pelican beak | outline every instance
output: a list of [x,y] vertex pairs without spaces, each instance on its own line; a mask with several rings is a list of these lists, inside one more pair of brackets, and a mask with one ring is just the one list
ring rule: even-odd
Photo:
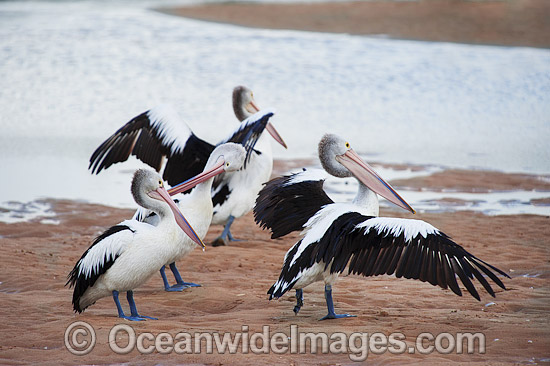
[[[287,149],[287,145],[286,144],[278,132],[273,125],[269,122],[268,122],[266,126],[266,129],[275,140],[286,149]],[[247,106],[247,110],[251,113],[256,113],[260,111],[260,110],[253,100],[251,101],[248,106],[252,107],[250,110]]]
[[153,198],[164,201],[168,204],[174,215],[176,222],[181,229],[196,243],[201,246],[204,250],[206,246],[205,245],[185,218],[164,187],[160,187],[154,191],[150,192],[150,196]]
[[336,156],[336,160],[343,165],[349,170],[364,184],[373,191],[385,198],[389,201],[400,207],[413,213],[416,211],[391,187],[392,186],[379,176],[370,165],[363,161],[356,152],[350,148],[346,153]]
[[173,187],[168,190],[169,195],[172,196],[179,193],[184,192],[209,179],[223,172],[224,172],[224,167],[225,161],[223,157],[220,157],[214,166],[208,170],[203,172],[188,180]]
[[269,121],[266,126],[266,130],[270,133],[273,138],[286,149],[287,149],[287,145],[286,144],[282,138],[273,125],[272,125]]
[[247,111],[253,114],[260,111],[260,110],[253,100],[246,106]]

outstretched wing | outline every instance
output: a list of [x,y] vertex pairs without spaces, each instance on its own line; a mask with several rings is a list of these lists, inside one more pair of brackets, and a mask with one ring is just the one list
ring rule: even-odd
[[245,148],[247,154],[244,165],[245,169],[247,163],[250,159],[252,153],[254,152],[259,154],[260,152],[253,150],[259,138],[265,129],[270,118],[274,115],[274,111],[271,109],[264,109],[245,119],[232,134],[221,142],[219,144],[230,142],[239,143]]
[[301,231],[308,220],[325,205],[333,203],[323,189],[326,173],[321,169],[305,170],[301,172],[276,178],[266,183],[264,188],[259,192],[254,209],[255,222],[262,228],[271,230],[273,239],[286,235],[294,231]]
[[[348,266],[348,273],[366,276],[373,276],[385,274],[423,281],[445,289],[450,288],[456,295],[463,296],[456,278],[458,277],[471,295],[479,301],[480,297],[472,282],[475,278],[492,297],[496,296],[485,275],[500,287],[506,289],[497,274],[508,277],[506,273],[471,254],[440,231],[424,221],[407,219],[374,217],[364,216],[357,212],[345,212],[335,219],[328,215],[332,222],[324,232],[312,228],[302,240],[299,248],[294,256],[289,262],[288,272],[297,273],[315,263],[323,262],[330,273],[342,273]],[[287,275],[283,282],[293,284],[297,279]],[[316,224],[327,224],[321,218]]]
[[168,157],[163,173],[163,179],[173,186],[183,182],[199,174],[203,171],[210,156],[215,147],[209,143],[192,134],[187,141],[182,153],[175,153]]
[[164,158],[167,162],[162,176],[171,186],[180,183],[194,176],[202,171],[214,146],[194,135],[193,133],[172,107],[165,105],[161,105],[135,117],[123,126],[105,141],[95,150],[90,159],[89,169],[96,174],[116,163],[126,161],[130,155],[134,155],[139,159],[158,171],[162,169]]
[[[354,225],[358,218],[356,213],[348,213],[337,221],[344,222],[351,216],[355,216],[356,220],[352,220],[337,233],[335,230],[327,233],[320,243],[320,249],[316,256],[317,261],[335,260],[330,268],[331,273],[343,271],[348,264],[348,273],[369,276],[385,274],[420,280],[445,289],[450,288],[456,295],[463,295],[455,278],[458,277],[471,295],[480,301],[479,295],[471,280],[477,279],[489,294],[494,297],[494,292],[483,274],[487,276],[501,288],[505,289],[504,285],[494,272],[509,278],[506,273],[478,258],[453,241],[448,236],[431,225],[421,220],[374,217],[363,217],[364,221]],[[334,245],[329,245],[330,240]]]

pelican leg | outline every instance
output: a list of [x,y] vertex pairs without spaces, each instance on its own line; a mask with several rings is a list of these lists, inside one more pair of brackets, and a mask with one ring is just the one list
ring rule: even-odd
[[166,275],[165,272],[165,266],[163,265],[160,270],[161,277],[162,277],[165,290],[166,291],[173,291],[171,290],[170,290],[170,286]]
[[296,315],[297,315],[303,305],[303,290],[301,289],[297,289],[296,292],[296,298],[297,302],[296,305],[293,310]]
[[[135,321],[139,321],[144,320],[144,319],[131,316],[126,316],[124,313],[119,300],[118,298],[119,294],[119,292],[113,289],[112,293],[113,299],[116,305],[118,312],[118,316],[121,318],[130,320]],[[135,308],[135,303],[134,306]]]
[[131,291],[133,290],[127,291],[127,300],[129,304],[131,312],[131,317],[126,317],[126,319],[133,320],[143,320],[148,319],[157,320],[157,318],[140,315],[138,314],[137,309],[135,302],[133,298],[133,291]]
[[120,302],[118,298],[119,292],[115,290],[113,290],[112,293],[113,299],[117,308],[118,314],[119,317],[122,318],[126,318],[126,317],[121,306]]
[[327,305],[328,310],[328,314],[324,317],[319,320],[333,319],[351,317],[355,317],[355,315],[345,314],[335,314],[333,301],[332,296],[332,288],[330,284],[325,284],[325,297]]
[[234,238],[230,231],[230,228],[235,218],[234,216],[229,216],[227,223],[226,223],[222,232],[218,238],[217,238],[211,243],[213,247],[227,245],[227,241],[241,241],[241,240]]
[[174,262],[169,265],[172,272],[175,278],[177,283],[176,284],[171,286],[170,289],[174,289],[172,290],[166,290],[169,291],[181,291],[186,288],[191,287],[201,287],[201,285],[199,284],[185,282],[183,281],[179,272],[176,266],[175,262]]

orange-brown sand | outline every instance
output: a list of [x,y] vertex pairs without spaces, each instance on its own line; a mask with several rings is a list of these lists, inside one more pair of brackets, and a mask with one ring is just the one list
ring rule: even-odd
[[203,20],[230,23],[259,28],[288,29],[384,36],[392,38],[512,46],[550,47],[550,0],[486,0],[476,1],[454,0],[384,1],[385,0],[331,3],[293,4],[264,4],[236,3],[230,2],[161,10],[168,13]]
[[[356,318],[318,321],[326,312],[322,283],[305,288],[305,304],[297,317],[292,311],[295,302],[293,290],[277,301],[268,301],[266,291],[278,277],[285,253],[298,239],[296,234],[275,241],[255,225],[250,214],[235,221],[233,233],[244,241],[224,247],[210,247],[204,252],[197,250],[177,264],[185,280],[199,283],[203,286],[172,294],[163,290],[160,275],[156,275],[134,293],[140,313],[160,319],[141,322],[119,320],[112,298],[104,298],[79,315],[72,313],[71,302],[72,291],[64,286],[68,273],[96,235],[106,228],[132,216],[132,211],[70,201],[52,201],[59,225],[41,224],[37,222],[6,224],[0,222],[0,320],[0,364],[107,364],[118,363],[145,364],[254,365],[351,364],[348,354],[273,354],[243,354],[240,347],[236,354],[162,354],[155,351],[151,354],[141,354],[135,349],[125,356],[114,353],[108,344],[108,333],[117,324],[131,325],[136,333],[150,332],[154,335],[166,332],[173,336],[181,332],[239,332],[247,325],[249,334],[262,331],[264,325],[269,326],[271,333],[282,332],[290,336],[290,325],[297,325],[300,332],[326,332],[329,336],[339,332],[383,333],[387,336],[394,332],[405,334],[407,348],[414,345],[415,337],[422,333],[484,333],[487,353],[461,354],[368,354],[367,364],[414,364],[421,362],[444,364],[455,361],[484,365],[549,363],[550,340],[550,218],[543,216],[487,216],[472,212],[416,214],[414,218],[426,220],[450,235],[470,252],[507,272],[513,278],[503,279],[508,291],[498,290],[494,299],[480,288],[481,303],[468,295],[460,297],[425,283],[386,276],[366,278],[354,276],[342,276],[333,288],[336,310],[356,314]],[[95,348],[86,356],[73,356],[64,346],[64,331],[74,321],[84,321],[93,326],[97,335]],[[469,179],[474,189],[476,172],[455,171],[438,176],[437,184],[451,188],[457,179],[463,183]],[[508,189],[518,184],[518,175],[498,174],[498,181],[487,181],[487,186],[498,184]],[[414,217],[404,211],[382,210],[381,216]],[[221,227],[213,226],[205,239],[209,242],[220,233]],[[290,165],[277,163],[276,170],[283,171]],[[128,310],[125,298],[121,296],[123,307]],[[544,182],[536,189],[548,189]],[[124,340],[119,339],[119,347],[125,346]],[[412,178],[405,185],[415,185]],[[478,176],[490,179],[481,171]]]

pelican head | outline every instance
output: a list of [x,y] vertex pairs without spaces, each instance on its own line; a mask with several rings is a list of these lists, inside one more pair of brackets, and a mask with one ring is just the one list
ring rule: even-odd
[[255,103],[255,102],[252,90],[244,86],[238,86],[233,89],[233,104],[234,112],[238,120],[242,121],[260,110]]
[[163,181],[159,175],[151,170],[140,169],[135,172],[132,180],[131,189],[132,194],[137,204],[147,209],[154,211],[162,218],[173,215],[178,226],[194,241],[201,246],[205,247],[202,241],[180,211],[166,190]]
[[401,197],[393,188],[393,187],[378,175],[372,167],[361,159],[357,153],[352,149],[350,143],[337,135],[331,134],[325,134],[318,145],[319,158],[324,169],[331,175],[342,178],[349,177],[354,177],[371,190],[385,198],[389,201],[406,210],[415,213],[412,207],[405,201]]
[[221,166],[223,172],[231,172],[235,171],[240,170],[244,163],[246,155],[246,151],[242,145],[229,142],[231,143],[225,143],[218,146],[212,152],[206,165],[206,167],[213,166]]
[[[254,114],[260,111],[259,107],[256,105],[253,94],[252,90],[247,87],[243,86],[238,86],[233,89],[233,104],[234,112],[236,116],[241,122],[250,117]],[[287,145],[282,138],[271,122],[267,122],[266,129],[275,140],[286,149]]]
[[239,170],[243,166],[246,155],[246,151],[242,145],[234,143],[226,143],[221,145],[220,145],[213,150],[208,160],[203,172],[188,180],[168,190],[168,192],[171,196],[188,190],[199,184],[224,172],[230,172]]

